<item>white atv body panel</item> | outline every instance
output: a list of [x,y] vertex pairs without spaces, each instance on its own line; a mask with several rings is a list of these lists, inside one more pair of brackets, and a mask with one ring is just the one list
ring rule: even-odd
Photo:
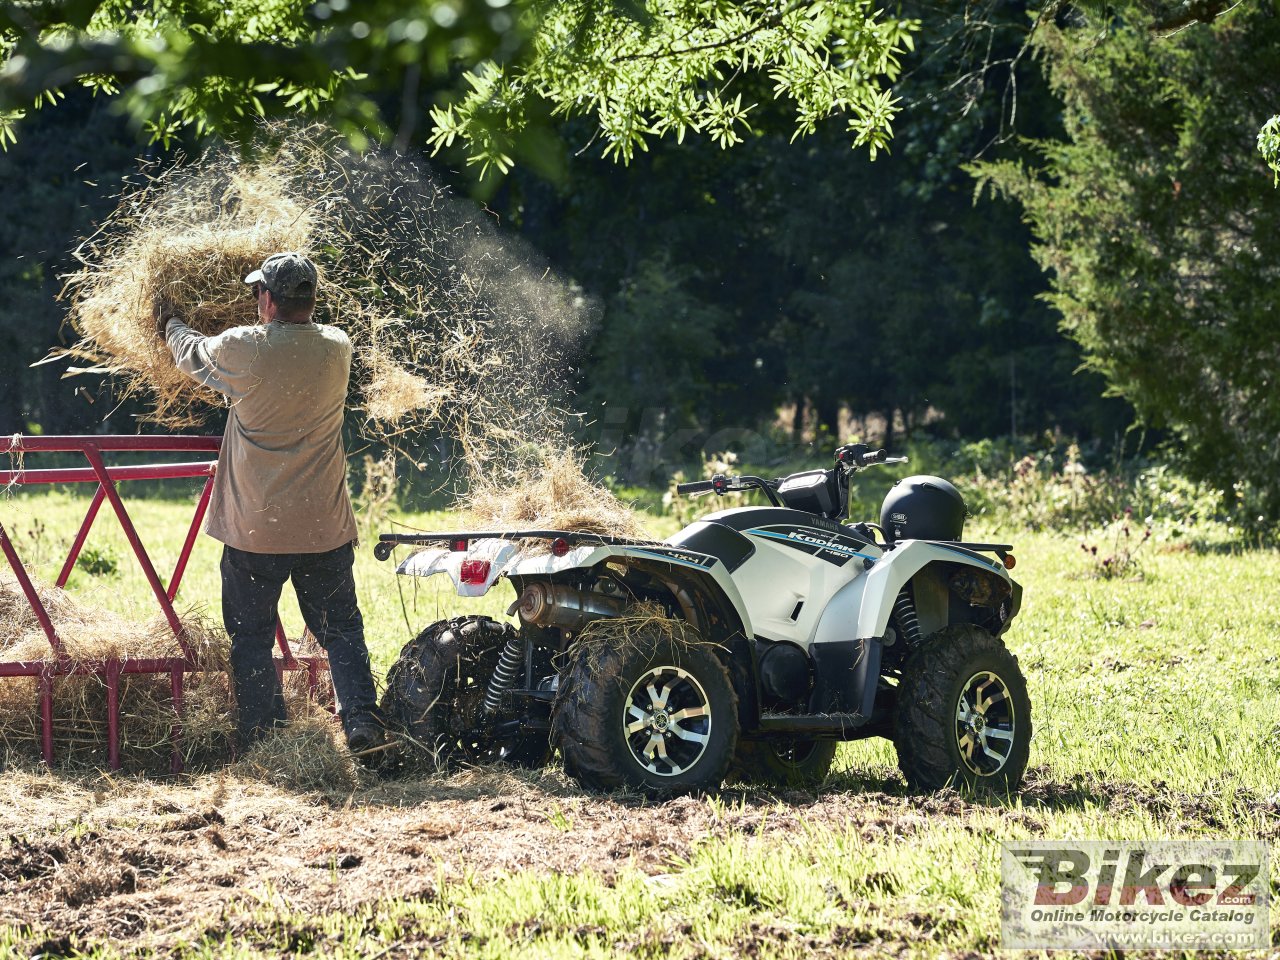
[[[704,523],[737,514],[739,532],[750,540],[755,551],[730,574],[721,560],[677,544],[577,546],[561,556],[502,539],[472,539],[466,552],[431,548],[412,555],[401,563],[396,572],[417,577],[448,573],[459,596],[483,596],[500,577],[535,577],[594,567],[604,561],[659,563],[691,569],[709,576],[737,611],[747,636],[791,643],[807,651],[812,644],[885,637],[896,600],[903,586],[929,564],[941,561],[971,565],[1010,581],[1010,577],[1000,562],[968,549],[934,541],[902,540],[890,550],[860,542],[835,525],[815,518],[812,526],[797,520],[757,525],[746,522],[755,508],[740,508],[702,518]],[[484,584],[462,583],[461,566],[466,560],[488,560],[491,566]]]
[[883,563],[879,563],[867,574],[863,596],[858,609],[857,638],[884,637],[894,604],[900,591],[919,571],[930,563],[942,561],[967,564],[997,575],[1007,582],[1011,579],[1003,564],[973,551],[935,541],[905,540],[899,542]]
[[[772,640],[790,642],[806,649],[812,642],[829,599],[864,574],[864,561],[874,561],[882,551],[872,546],[858,552],[837,543],[833,534],[816,527],[784,533],[767,525],[741,531],[756,545],[755,553],[732,574],[744,597],[758,636]],[[793,542],[817,548],[818,542],[823,544],[814,554],[795,548]]]
[[[472,540],[467,551],[455,551],[439,548],[430,548],[413,553],[397,566],[397,574],[421,577],[429,577],[441,573],[449,575],[459,596],[472,597],[483,596],[502,574],[505,567],[519,557],[519,544],[497,539]],[[469,560],[488,560],[490,564],[489,575],[483,584],[464,583],[461,579],[461,564]]]

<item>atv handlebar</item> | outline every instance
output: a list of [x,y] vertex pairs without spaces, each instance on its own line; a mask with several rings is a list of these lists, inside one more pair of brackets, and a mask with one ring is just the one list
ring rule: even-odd
[[909,461],[907,457],[889,457],[886,450],[882,448],[873,450],[866,445],[861,443],[844,445],[837,449],[835,456],[838,463],[848,468],[859,469],[878,464],[905,463]]
[[700,480],[685,483],[681,483],[676,486],[676,493],[681,496],[688,495],[693,495],[712,492],[716,489],[712,480]]
[[722,496],[728,493],[757,489],[762,490],[775,506],[781,506],[776,494],[777,481],[770,481],[760,477],[745,475],[732,477],[721,474],[717,474],[709,480],[694,481],[677,485],[676,492],[680,495],[695,495],[712,492]]

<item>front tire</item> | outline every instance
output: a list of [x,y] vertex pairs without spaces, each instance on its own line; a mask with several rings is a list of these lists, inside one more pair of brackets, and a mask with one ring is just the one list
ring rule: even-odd
[[949,786],[989,795],[1007,795],[1018,788],[1027,764],[1032,727],[1026,684],[1017,661],[998,638],[976,625],[958,624],[931,635],[905,664],[896,704],[894,742],[901,771],[912,790],[933,791]]
[[597,643],[578,650],[565,675],[553,722],[553,734],[561,751],[567,772],[586,787],[606,790],[628,787],[659,795],[718,789],[728,772],[738,740],[737,699],[726,668],[708,645],[667,636],[654,628],[640,628],[622,643]]
[[514,628],[487,617],[471,616],[433,623],[405,647],[388,673],[381,709],[391,727],[406,733],[410,741],[426,749],[441,768],[458,763],[505,763],[532,768],[545,763],[549,753],[549,739],[543,734],[532,732],[497,740],[484,733],[491,720],[483,711],[484,694],[506,643],[517,635]]

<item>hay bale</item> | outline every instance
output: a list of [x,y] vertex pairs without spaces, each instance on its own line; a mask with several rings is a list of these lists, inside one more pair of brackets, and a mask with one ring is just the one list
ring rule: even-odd
[[[183,652],[167,622],[161,615],[139,621],[105,609],[87,606],[62,589],[34,581],[34,585],[55,627],[65,657],[74,662],[111,658],[134,659],[180,656]],[[56,659],[52,648],[16,579],[8,569],[0,569],[0,656],[7,660],[39,661]],[[223,669],[228,662],[228,644],[212,624],[194,612],[188,612],[182,619],[186,639],[197,661],[208,669]]]
[[[186,674],[181,749],[188,770],[219,766],[229,759],[235,732],[233,691],[229,675],[229,640],[219,628],[193,611],[182,615],[184,636],[201,671]],[[182,655],[182,650],[163,616],[140,621],[84,604],[59,588],[36,583],[37,591],[48,610],[68,660],[76,663],[107,659],[150,659]],[[174,717],[169,675],[125,674],[120,679],[120,757],[128,770],[168,771]],[[107,750],[107,701],[105,680],[94,673],[55,678],[53,685],[55,748],[61,764],[102,766]],[[41,732],[38,708],[38,683],[33,677],[0,679],[0,757],[34,759],[40,756]],[[16,581],[8,571],[0,571],[0,658],[11,661],[52,661],[55,655]],[[305,672],[288,673],[284,692],[289,716],[306,718],[324,712],[308,696]],[[295,644],[295,652],[303,655],[318,652],[313,641]]]
[[161,297],[174,306],[192,328],[210,336],[235,326],[256,322],[256,305],[242,279],[273,252],[306,248],[316,226],[307,206],[281,189],[282,170],[269,165],[249,170],[225,169],[216,176],[154,181],[136,195],[126,198],[102,235],[80,249],[86,268],[69,278],[72,326],[86,341],[71,352],[123,377],[125,395],[147,394],[155,405],[150,418],[173,428],[186,428],[203,422],[207,408],[222,403],[216,392],[199,387],[179,371],[157,330],[152,309]]

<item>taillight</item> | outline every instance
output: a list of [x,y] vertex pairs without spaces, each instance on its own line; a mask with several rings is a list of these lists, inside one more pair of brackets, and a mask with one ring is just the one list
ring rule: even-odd
[[464,560],[460,567],[460,581],[467,584],[476,585],[484,585],[488,580],[492,563],[488,560]]
[[1008,570],[1012,570],[1016,565],[1016,560],[1013,554],[1006,554],[1003,559],[1004,567]]
[[563,557],[570,551],[570,543],[564,537],[559,537],[551,542],[551,552],[556,557]]
[[457,538],[449,541],[449,550],[456,552],[463,552],[467,551],[469,544],[467,538]]

